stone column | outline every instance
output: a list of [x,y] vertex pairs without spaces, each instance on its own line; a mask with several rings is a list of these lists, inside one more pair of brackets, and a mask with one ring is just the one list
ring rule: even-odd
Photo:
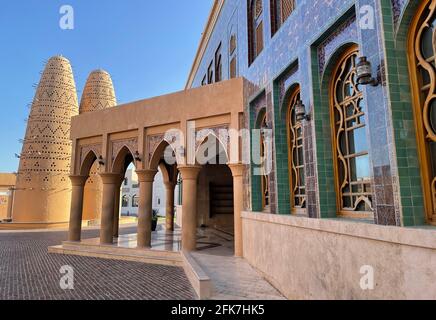
[[15,190],[14,188],[10,188],[9,191],[8,204],[7,213],[7,217],[6,215],[7,220],[11,220],[12,218],[12,211],[14,198]]
[[234,237],[235,257],[243,257],[243,247],[242,224],[242,219],[241,215],[243,208],[243,177],[245,165],[241,164],[229,164],[229,168],[231,169],[233,177],[234,204]]
[[71,241],[77,242],[81,240],[82,215],[83,211],[83,201],[84,189],[88,176],[70,176],[72,186],[71,207],[70,212],[69,233],[68,240]]
[[113,244],[113,236],[114,214],[115,196],[116,192],[116,188],[119,182],[120,174],[108,173],[99,173],[102,179],[103,185],[102,213],[101,225],[100,234],[100,244]]
[[166,195],[166,230],[169,231],[174,231],[174,201],[175,183],[171,182],[167,182],[165,183]]
[[182,211],[182,250],[191,251],[195,251],[196,249],[197,216],[197,182],[198,176],[202,168],[198,166],[179,166],[179,170],[181,174],[183,182]]
[[124,177],[121,177],[119,182],[115,191],[115,195],[114,212],[113,237],[117,238],[119,237],[119,228],[120,208],[120,199],[121,187],[123,180],[124,182]]
[[138,176],[139,185],[139,197],[138,220],[138,229],[137,244],[138,248],[151,248],[151,240],[152,208],[152,202],[153,186],[154,178],[158,171],[156,170],[140,170],[136,172]]

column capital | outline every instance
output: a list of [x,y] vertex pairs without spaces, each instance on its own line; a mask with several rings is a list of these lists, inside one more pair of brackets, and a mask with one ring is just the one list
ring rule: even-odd
[[89,176],[75,175],[70,175],[69,177],[71,181],[73,187],[74,186],[84,186]]
[[232,173],[233,177],[238,177],[243,176],[244,172],[246,166],[244,164],[240,163],[229,163],[228,166],[230,169]]
[[156,170],[137,170],[136,173],[138,177],[139,182],[154,182],[155,175],[159,172]]
[[119,183],[120,178],[120,174],[112,173],[99,173],[100,176],[102,180],[103,184],[115,184]]
[[181,175],[183,180],[197,180],[199,174],[202,168],[201,166],[196,166],[182,165],[177,167]]

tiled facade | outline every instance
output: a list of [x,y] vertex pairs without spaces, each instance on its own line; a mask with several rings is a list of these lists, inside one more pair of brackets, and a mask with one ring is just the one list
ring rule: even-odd
[[[212,33],[190,81],[187,87],[199,87],[220,43],[222,48],[223,80],[229,79],[229,39],[234,32],[237,37],[237,74],[244,77],[253,84],[247,98],[245,125],[253,129],[260,113],[265,112],[273,130],[274,140],[273,170],[270,176],[271,213],[290,214],[290,200],[286,122],[287,99],[294,88],[299,86],[303,103],[312,118],[304,123],[304,144],[307,202],[307,213],[308,217],[335,218],[337,214],[329,103],[329,81],[338,58],[343,51],[352,45],[357,45],[361,55],[367,56],[373,67],[373,74],[378,74],[382,84],[376,87],[367,86],[363,88],[364,98],[368,112],[365,117],[371,167],[371,178],[373,190],[374,223],[382,225],[417,226],[426,224],[421,176],[418,159],[411,98],[406,43],[410,23],[420,1],[396,0],[296,0],[296,9],[276,33],[271,37],[270,0],[263,0],[264,49],[250,66],[248,58],[247,11],[248,0],[226,0],[223,4]],[[260,184],[252,174],[246,177],[246,210],[261,211]],[[361,21],[368,12],[368,7],[373,11],[375,20],[374,28],[362,27]]]

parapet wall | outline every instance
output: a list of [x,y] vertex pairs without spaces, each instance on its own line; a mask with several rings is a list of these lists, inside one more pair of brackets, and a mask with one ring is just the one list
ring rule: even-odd
[[[358,222],[339,220],[322,220],[290,216],[270,215],[260,213],[244,212],[243,217],[243,230],[244,256],[250,264],[264,274],[266,278],[289,299],[436,299],[436,229],[414,229],[380,226]],[[367,269],[360,269],[365,266],[373,267],[374,274],[374,290],[362,290],[360,281],[368,279]]]

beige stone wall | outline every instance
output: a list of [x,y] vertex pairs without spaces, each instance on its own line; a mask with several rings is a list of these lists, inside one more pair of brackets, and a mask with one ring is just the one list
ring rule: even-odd
[[102,205],[102,194],[103,186],[101,178],[98,173],[99,171],[99,166],[97,162],[95,162],[90,171],[90,175],[85,185],[84,194],[83,213],[82,220],[92,221],[99,222],[101,217]]
[[8,205],[9,197],[5,195],[0,195],[0,221],[8,218]]
[[[256,213],[243,213],[243,231],[244,257],[289,299],[436,299],[436,231],[431,229],[409,229],[393,227],[386,227],[368,224],[334,220],[321,220]],[[361,267],[366,265],[373,266],[375,273],[375,289],[366,291],[360,288]]]
[[14,187],[16,184],[16,175],[12,173],[0,173],[0,187]]

